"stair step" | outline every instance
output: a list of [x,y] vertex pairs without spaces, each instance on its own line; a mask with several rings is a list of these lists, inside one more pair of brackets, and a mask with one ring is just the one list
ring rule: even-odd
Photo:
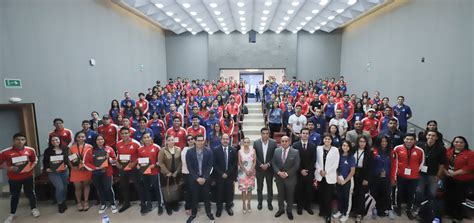
[[255,121],[251,122],[244,122],[243,124],[243,128],[245,128],[247,126],[253,126],[262,127],[266,124],[262,121]]
[[259,103],[254,103],[250,104],[246,104],[247,108],[260,108],[263,106]]
[[257,121],[261,121],[265,120],[262,118],[264,117],[252,116],[247,117],[247,115],[244,119],[244,122],[248,121],[250,122]]
[[244,119],[248,117],[257,117],[255,116],[259,117],[263,117],[263,112],[257,112],[259,113],[256,112],[254,113],[250,113],[245,115],[244,118]]

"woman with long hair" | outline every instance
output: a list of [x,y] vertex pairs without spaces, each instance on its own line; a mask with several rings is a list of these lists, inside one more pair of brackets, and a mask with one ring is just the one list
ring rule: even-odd
[[229,144],[232,145],[233,137],[232,137],[234,129],[234,121],[232,118],[232,117],[228,111],[229,110],[225,110],[224,109],[222,118],[221,118],[219,123],[223,134],[228,134],[230,138],[230,140]]
[[131,118],[130,116],[130,121],[131,127],[132,127],[137,130],[141,127],[139,127],[140,119],[142,118],[146,118],[143,113],[142,110],[137,107],[136,106],[133,110],[133,114]]
[[332,145],[335,147],[339,148],[342,140],[340,135],[339,134],[339,130],[337,126],[333,124],[331,125],[329,125],[328,130],[329,135],[332,137]]
[[238,165],[239,167],[237,181],[238,179],[238,189],[242,192],[243,214],[251,213],[251,203],[252,191],[255,187],[256,161],[256,153],[254,149],[250,147],[250,140],[247,136],[243,141],[243,146],[238,152]]
[[348,219],[351,207],[352,206],[350,197],[354,186],[353,178],[355,171],[355,160],[352,154],[352,147],[349,141],[344,140],[341,145],[340,152],[340,159],[338,169],[338,175],[336,187],[337,192],[338,196],[338,212],[333,215],[334,218],[338,219],[342,222],[346,222]]
[[361,223],[362,219],[365,214],[365,195],[369,190],[369,173],[373,155],[371,151],[369,146],[368,139],[363,136],[359,136],[356,141],[354,152],[355,163],[356,168],[354,176],[354,192],[352,197],[354,214],[356,214],[356,223]]
[[376,202],[376,207],[372,214],[372,218],[376,219],[376,216],[389,216],[390,219],[394,219],[394,214],[391,207],[391,200],[390,195],[391,191],[390,176],[391,161],[391,157],[390,138],[384,135],[376,140],[375,147],[372,152],[373,152],[373,158],[371,166],[370,175],[370,191]]
[[109,114],[113,121],[114,122],[118,121],[117,120],[117,116],[121,113],[120,108],[120,106],[118,100],[115,100],[115,99],[111,101],[111,105],[109,110]]
[[125,108],[124,106],[121,110],[121,113],[123,117],[128,119],[129,118],[133,116],[134,105],[133,105],[131,101],[126,101]]
[[90,186],[92,178],[92,173],[84,167],[84,156],[87,150],[92,149],[92,146],[86,143],[86,136],[84,132],[81,131],[76,133],[74,138],[75,140],[69,151],[69,161],[71,169],[70,177],[69,181],[74,184],[76,201],[78,211],[87,211],[89,208],[89,200]]
[[[169,135],[166,139],[166,144],[164,148],[165,149],[161,149],[158,155],[158,161],[160,168],[160,174],[162,186],[168,186],[176,184],[180,182],[182,164],[181,159],[181,147],[175,146],[174,137]],[[173,210],[178,212],[179,208],[179,204],[178,201],[170,201],[164,200],[165,208],[168,215],[171,215]]]
[[279,106],[279,102],[275,100],[272,104],[270,109],[268,113],[268,120],[270,132],[270,138],[273,138],[275,132],[280,132],[282,125],[282,116],[283,114]]
[[189,171],[187,167],[186,159],[186,155],[187,151],[195,146],[195,138],[191,135],[187,135],[186,139],[187,137],[186,145],[181,152],[181,159],[182,167],[181,169],[183,177],[184,183],[184,196],[185,206],[184,204],[185,211],[187,215],[191,215],[191,191],[189,179]]

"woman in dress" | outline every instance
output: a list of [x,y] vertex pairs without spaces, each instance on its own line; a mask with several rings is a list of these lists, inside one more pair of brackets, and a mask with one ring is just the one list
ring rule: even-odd
[[[84,132],[81,131],[76,133],[75,138],[75,143],[71,147],[69,153],[70,156],[69,161],[71,165],[70,182],[74,183],[76,202],[77,200],[77,207],[78,211],[87,211],[89,208],[89,202],[88,204],[90,190],[90,186],[92,178],[92,173],[86,169],[85,169],[83,161],[84,159],[84,155],[88,149],[92,149],[92,146],[86,143],[85,144],[86,136]],[[74,159],[77,155],[77,160]],[[73,160],[70,159],[73,158]],[[84,198],[84,200],[81,199]]]
[[239,166],[238,177],[238,188],[242,193],[243,210],[243,214],[250,213],[251,211],[251,207],[250,200],[251,202],[252,191],[255,187],[255,176],[256,154],[254,148],[250,148],[250,140],[247,136],[243,141],[243,147],[239,150],[238,155],[238,162]]

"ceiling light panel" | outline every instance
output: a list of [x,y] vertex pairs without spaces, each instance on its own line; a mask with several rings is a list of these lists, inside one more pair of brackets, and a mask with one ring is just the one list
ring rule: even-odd
[[204,31],[210,34],[220,31],[226,33],[230,33],[236,30],[242,33],[246,33],[251,30],[261,33],[271,30],[277,33],[286,30],[296,33],[303,30],[312,33],[318,30],[329,32],[346,25],[369,11],[392,2],[394,0],[230,0],[114,0],[113,2],[123,7],[128,8],[134,13],[145,16],[147,20],[163,28],[178,34],[185,32],[195,34]]

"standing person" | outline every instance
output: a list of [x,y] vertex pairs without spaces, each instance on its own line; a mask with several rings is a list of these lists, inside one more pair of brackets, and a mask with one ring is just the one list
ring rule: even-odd
[[66,201],[68,180],[69,173],[67,165],[67,159],[69,152],[69,148],[61,144],[60,138],[57,136],[52,136],[49,141],[49,147],[44,151],[43,158],[43,167],[48,174],[48,178],[53,185],[55,189],[55,198],[58,205],[58,213],[64,213],[67,209]]
[[412,112],[410,107],[404,104],[404,100],[405,100],[404,96],[398,96],[397,101],[397,105],[393,106],[394,116],[398,119],[399,125],[399,129],[404,133],[408,132],[407,131],[408,120],[412,117]]
[[72,144],[73,138],[72,138],[74,134],[73,135],[72,131],[66,128],[64,128],[64,123],[63,119],[59,118],[55,118],[53,121],[53,126],[54,124],[55,129],[49,133],[49,138],[51,138],[53,136],[57,136],[61,139],[61,143],[66,146],[70,146]]
[[391,166],[390,162],[391,156],[390,140],[387,136],[382,136],[377,142],[375,147],[372,152],[373,154],[372,164],[371,165],[372,169],[370,172],[370,191],[376,202],[376,207],[377,208],[373,209],[372,218],[374,219],[378,216],[387,216],[392,220],[395,218],[392,210],[390,193],[391,193],[390,177],[389,175]]
[[338,127],[339,135],[341,138],[345,138],[346,133],[348,128],[348,123],[346,119],[344,118],[343,117],[343,113],[341,109],[336,109],[336,116],[330,120],[329,125],[334,125]]
[[104,137],[105,137],[105,141],[106,145],[111,147],[114,148],[117,140],[118,130],[119,132],[118,126],[112,123],[111,124],[110,116],[106,114],[106,115],[103,116],[103,124],[99,126],[97,132]]
[[98,192],[100,203],[101,205],[99,210],[99,214],[104,214],[107,208],[107,202],[110,206],[111,210],[114,214],[118,212],[115,202],[115,196],[112,185],[112,181],[113,169],[112,165],[116,163],[116,155],[113,149],[105,144],[105,138],[101,135],[99,135],[96,140],[96,146],[92,149],[86,151],[84,155],[84,166],[90,171],[92,171],[92,178],[94,185]]
[[278,192],[278,210],[275,215],[275,217],[280,217],[285,211],[285,200],[286,202],[286,212],[289,220],[293,220],[292,208],[293,204],[294,195],[294,191],[297,181],[297,172],[300,166],[300,157],[298,151],[290,147],[290,138],[287,136],[283,136],[281,139],[281,146],[275,150],[274,155],[272,161],[272,165],[275,175]]
[[5,149],[0,152],[0,166],[4,163],[6,163],[10,194],[10,214],[5,221],[5,223],[11,223],[15,216],[18,205],[22,187],[29,200],[32,215],[36,218],[40,216],[40,213],[36,205],[36,197],[34,189],[33,171],[38,161],[36,154],[36,150],[34,148],[26,146],[26,136],[22,133],[17,133],[13,135],[13,143],[11,147]]
[[403,144],[403,139],[405,134],[399,130],[398,129],[398,120],[395,118],[393,118],[389,120],[387,129],[381,131],[379,137],[385,136],[388,138],[389,138],[390,143],[389,147],[392,148],[394,148],[399,145]]
[[139,127],[135,132],[133,135],[133,137],[136,141],[141,142],[142,140],[142,138],[145,133],[149,133],[153,140],[155,138],[153,130],[148,127],[147,126],[147,122],[148,122],[146,118],[143,117],[139,119]]
[[260,99],[261,101],[260,97],[260,93],[259,84],[257,84],[255,91],[256,102],[259,102]]
[[120,132],[122,139],[121,141],[117,142],[118,161],[116,165],[119,170],[120,180],[120,189],[122,197],[122,205],[119,210],[119,214],[125,211],[131,206],[130,201],[130,181],[132,181],[141,202],[143,203],[143,198],[142,193],[139,193],[142,188],[139,182],[138,175],[139,177],[139,172],[136,168],[138,161],[138,150],[140,147],[140,143],[137,141],[131,138],[129,129],[125,127],[120,128]]
[[[108,113],[114,123],[117,122],[118,118],[118,114],[119,116],[121,112],[119,102],[115,99],[111,101],[111,105]],[[97,129],[96,131],[98,131]]]
[[296,195],[297,205],[297,214],[302,215],[303,208],[308,214],[313,215],[314,213],[311,207],[311,203],[313,199],[313,186],[314,174],[316,158],[316,150],[317,146],[309,141],[309,137],[310,131],[308,128],[303,128],[300,133],[301,140],[294,143],[292,147],[299,151],[300,160],[300,164],[297,175]]
[[337,181],[337,170],[339,163],[340,155],[338,149],[332,145],[332,136],[326,133],[323,137],[323,145],[317,147],[317,151],[315,169],[315,179],[317,180],[320,194],[320,211],[319,215],[324,217],[326,223],[331,223],[331,204],[333,200],[333,195]]
[[418,146],[424,150],[425,162],[420,171],[420,179],[418,183],[417,190],[415,197],[414,206],[414,214],[417,215],[422,202],[428,199],[431,208],[433,209],[436,216],[440,217],[439,209],[435,208],[439,205],[435,205],[436,200],[436,193],[438,189],[438,182],[444,174],[445,165],[446,161],[446,151],[443,145],[438,142],[438,133],[433,130],[429,130],[425,133],[427,141],[425,142],[418,143]]
[[[142,215],[143,215],[149,212],[153,209],[152,202],[152,192],[154,192],[157,199],[158,207],[158,215],[161,215],[163,213],[159,175],[160,169],[158,165],[158,155],[161,150],[159,146],[153,143],[153,139],[149,133],[145,133],[142,138],[143,146],[137,149],[137,156],[138,162],[137,169],[139,169],[139,175],[143,183],[144,197],[141,201],[141,207],[140,211]],[[140,194],[143,191],[139,191]]]
[[379,119],[375,118],[375,109],[371,108],[370,108],[367,113],[367,117],[366,117],[363,119],[362,120],[363,130],[369,132],[372,139],[373,141],[379,134],[379,128],[378,130],[379,123]]
[[445,195],[446,213],[456,221],[460,222],[467,216],[464,208],[462,204],[467,198],[469,190],[468,188],[473,188],[474,176],[474,152],[470,149],[466,138],[462,136],[455,136],[451,144],[451,148],[447,149],[446,154],[447,160],[444,171],[445,175]]
[[279,109],[279,105],[278,101],[274,101],[268,113],[268,119],[270,131],[270,137],[273,138],[275,132],[279,132],[281,131],[282,123],[282,116],[283,114],[280,108]]
[[217,189],[217,198],[216,207],[217,205],[216,217],[220,217],[222,212],[224,201],[226,205],[225,209],[229,216],[233,216],[232,205],[234,197],[234,182],[237,177],[237,163],[238,159],[237,150],[233,147],[229,145],[229,137],[226,133],[222,137],[222,143],[220,147],[215,147],[213,150],[214,159],[213,163]]
[[356,216],[356,223],[362,222],[363,217],[365,214],[365,195],[369,190],[369,176],[373,154],[371,153],[369,144],[368,143],[368,139],[363,136],[357,138],[354,155],[356,167],[354,177],[354,192],[352,197],[353,209]]
[[410,133],[404,137],[404,144],[395,147],[392,152],[391,169],[391,181],[392,185],[396,185],[398,190],[396,198],[397,207],[395,209],[395,213],[399,216],[401,216],[401,209],[402,199],[405,198],[407,205],[407,215],[410,220],[414,219],[412,211],[416,189],[420,175],[420,171],[425,162],[424,158],[425,158],[423,149],[420,148],[415,145],[416,141],[416,134]]
[[443,134],[438,131],[438,124],[436,120],[430,120],[427,122],[427,126],[425,131],[424,132],[420,132],[418,136],[419,137],[418,141],[421,142],[426,142],[427,140],[427,132],[430,130],[437,132],[437,136],[438,138],[437,143],[441,144],[441,145],[445,144],[443,142]]
[[337,219],[338,219],[342,222],[347,222],[348,218],[351,211],[352,203],[352,196],[354,184],[353,179],[355,172],[356,165],[354,156],[352,154],[352,144],[348,141],[344,140],[341,145],[340,152],[340,158],[339,165],[337,170],[338,174],[336,187],[338,198],[338,211],[332,216]]
[[371,146],[372,144],[372,139],[369,132],[363,130],[363,125],[361,120],[356,120],[354,123],[354,129],[347,132],[346,135],[346,140],[350,142],[351,143],[351,147],[353,147],[356,145],[357,139],[358,137],[363,136],[367,139],[368,139],[368,145]]
[[154,143],[160,146],[162,145],[164,134],[167,129],[166,129],[163,121],[159,119],[159,113],[155,112],[154,111],[151,115],[152,118],[148,121],[147,126],[149,128],[152,130],[154,137],[153,139]]
[[299,140],[300,135],[299,135],[301,130],[305,125],[306,127],[307,120],[306,116],[302,115],[302,109],[301,105],[297,105],[299,106],[296,106],[296,113],[290,116],[288,120],[288,126],[287,126],[291,133],[291,137],[292,141],[296,141]]
[[173,126],[166,131],[166,137],[164,138],[168,138],[168,136],[173,136],[174,138],[175,145],[183,149],[186,143],[186,136],[188,135],[186,130],[182,127],[181,126],[181,119],[178,117],[174,117],[173,120]]
[[187,167],[186,158],[187,151],[195,146],[195,140],[193,136],[189,135],[187,135],[187,141],[186,146],[182,149],[181,153],[182,171],[182,175],[184,182],[184,199],[185,203],[184,205],[185,211],[187,215],[191,215],[191,194],[189,171]]
[[69,181],[74,184],[76,201],[78,211],[88,211],[89,207],[89,200],[90,186],[92,179],[92,173],[84,167],[84,156],[87,150],[93,149],[92,145],[86,143],[86,136],[84,132],[79,132],[75,134],[75,139],[74,143],[70,148],[68,156],[69,163],[71,168]]
[[214,148],[221,146],[221,139],[223,135],[222,130],[221,132],[221,127],[219,123],[215,123],[214,126],[214,127],[211,132],[210,136],[208,140],[208,144],[209,148],[213,149]]
[[225,111],[224,109],[222,118],[220,120],[220,126],[223,134],[228,134],[230,137],[230,144],[232,144],[232,138],[234,130],[234,121],[231,116],[229,112],[226,109]]
[[216,220],[215,219],[211,212],[209,191],[211,182],[210,181],[210,177],[213,165],[213,160],[214,160],[212,151],[209,148],[205,147],[205,141],[204,136],[198,135],[196,138],[196,146],[190,149],[186,154],[186,161],[189,173],[189,178],[192,197],[192,215],[188,218],[187,223],[191,223],[196,217],[199,199],[200,198],[204,201],[206,214],[208,218],[212,221]]
[[[160,168],[160,178],[162,183],[163,189],[165,193],[169,193],[169,191],[166,191],[166,188],[175,184],[178,184],[181,180],[181,170],[182,166],[181,159],[181,148],[175,145],[173,136],[169,136],[166,140],[166,145],[164,149],[161,149],[158,155],[158,161]],[[166,211],[168,215],[171,215],[173,211],[179,211],[179,205],[178,201],[174,201],[166,200],[165,197],[163,198],[164,202]]]
[[89,120],[90,124],[90,129],[96,131],[97,131],[98,125],[99,127],[102,123],[102,121],[99,117],[99,113],[97,111],[93,111],[92,113],[91,111],[91,118],[93,119]]
[[277,147],[277,142],[273,139],[269,138],[269,129],[265,127],[261,129],[261,138],[253,142],[253,147],[256,152],[256,168],[257,190],[257,198],[258,202],[257,209],[260,210],[262,209],[263,195],[263,183],[265,179],[267,189],[267,202],[268,208],[271,212],[273,209],[272,203],[273,195],[273,168],[271,168],[271,161],[273,157],[274,152]]
[[[82,123],[82,128],[81,133],[82,131],[85,135],[86,139],[85,143],[89,144],[90,145],[94,145],[96,140],[97,135],[98,136],[97,132],[91,129],[90,126],[91,126],[89,121],[87,120],[83,120]],[[73,146],[73,143],[70,145]],[[75,141],[75,138],[74,139]]]
[[314,126],[315,126],[313,122],[309,121],[306,126],[306,128],[308,128],[310,132],[308,140],[317,147],[318,146],[320,145],[322,141],[321,136],[318,132],[315,131]]
[[242,193],[243,210],[243,214],[250,213],[252,212],[251,207],[250,200],[251,202],[252,191],[255,187],[255,173],[256,159],[255,150],[252,148],[250,148],[250,140],[247,136],[243,141],[243,147],[239,150],[238,155],[238,162],[239,168],[238,175],[237,180],[238,178],[238,188]]

